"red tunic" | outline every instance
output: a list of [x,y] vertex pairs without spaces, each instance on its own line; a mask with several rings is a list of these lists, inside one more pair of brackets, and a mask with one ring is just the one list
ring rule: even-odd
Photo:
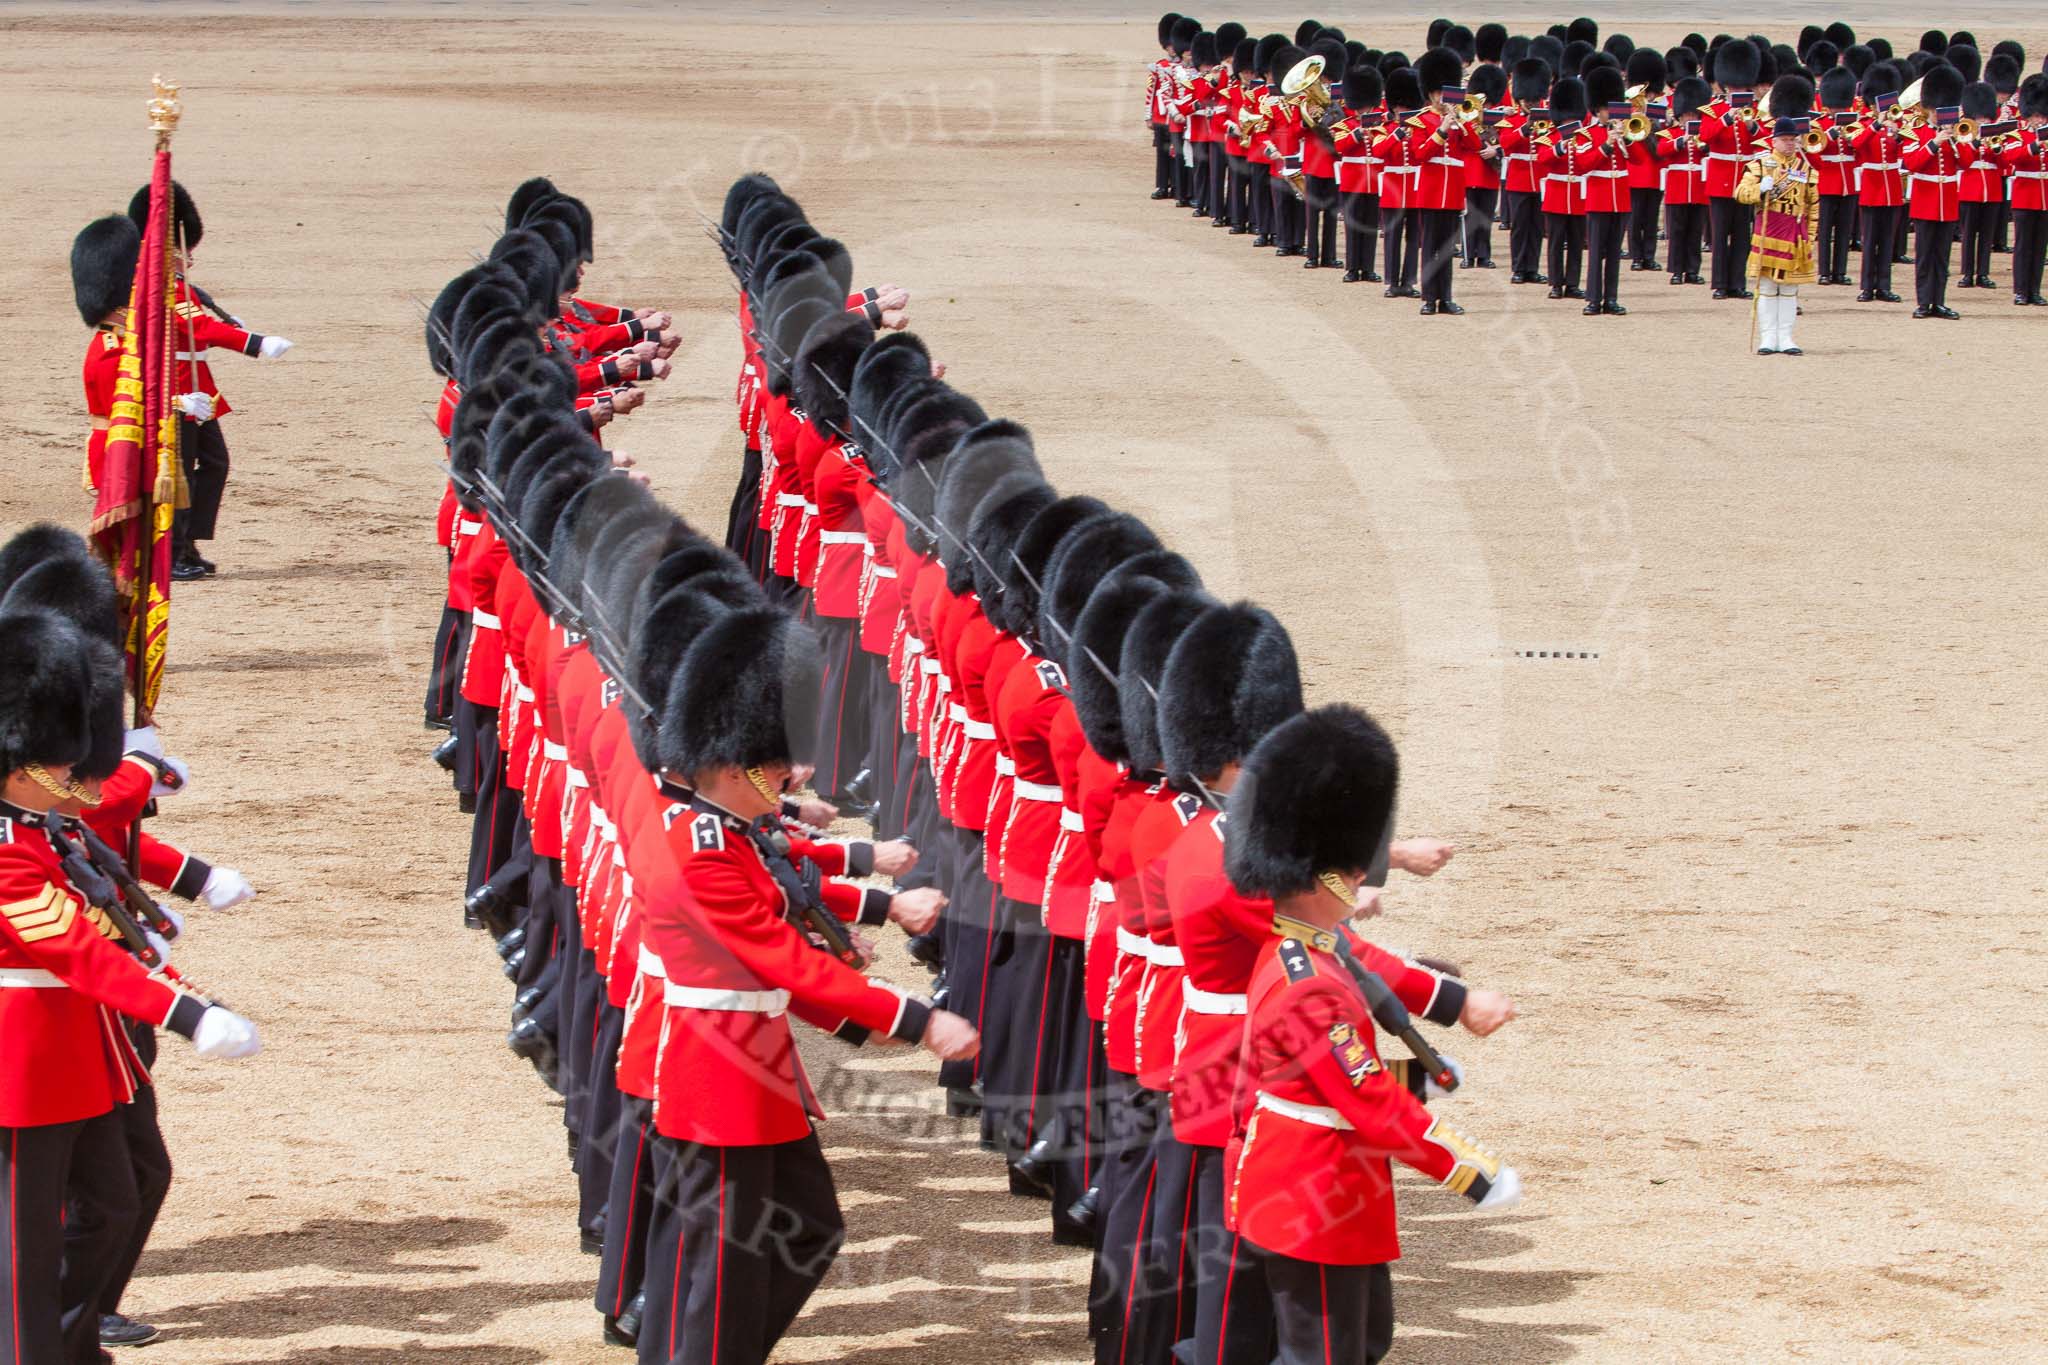
[[1952,141],[1946,144],[1936,143],[1934,129],[1919,129],[1900,159],[1913,184],[1909,204],[1910,217],[1916,221],[1957,221],[1960,213],[1960,174],[1977,160],[1975,146]]

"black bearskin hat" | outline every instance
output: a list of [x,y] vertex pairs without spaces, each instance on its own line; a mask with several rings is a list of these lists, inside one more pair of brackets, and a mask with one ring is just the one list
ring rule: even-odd
[[1002,566],[1004,588],[1000,601],[1000,616],[990,616],[1004,631],[1027,641],[1037,640],[1040,603],[1048,569],[1062,542],[1075,528],[1110,511],[1106,504],[1093,496],[1073,495],[1061,498],[1041,510],[1020,532],[1009,563]]
[[89,681],[88,705],[90,738],[86,757],[72,767],[74,779],[103,780],[113,775],[122,763],[127,746],[127,724],[130,714],[126,705],[122,656],[116,645],[100,640],[86,641],[86,670]]
[[1937,109],[1959,105],[1965,83],[1961,73],[1944,62],[1928,68],[1922,77],[1921,104],[1928,109]]
[[968,532],[974,589],[983,600],[983,614],[1001,630],[997,603],[1005,589],[1005,580],[1010,567],[1010,555],[1030,520],[1057,499],[1057,494],[1043,479],[1028,471],[1007,475],[993,486],[976,507]]
[[1393,743],[1377,723],[1357,708],[1334,704],[1297,715],[1274,729],[1253,750],[1231,795],[1225,854],[1225,870],[1240,893],[1278,898],[1309,893],[1324,871],[1367,871],[1383,863],[1398,793],[1398,760]]
[[1809,23],[1801,28],[1795,47],[1796,51],[1803,55],[1815,42],[1820,41],[1825,37],[1825,31],[1821,26]]
[[1199,20],[1184,16],[1174,26],[1171,36],[1171,47],[1177,54],[1185,54],[1202,30]]
[[2019,92],[2019,106],[2022,117],[2048,116],[2048,77],[2037,73],[2022,82]]
[[123,633],[119,598],[108,570],[96,558],[71,552],[68,547],[28,567],[8,584],[0,598],[0,613],[37,610],[61,615],[86,636],[119,648]]
[[1864,74],[1859,86],[1859,93],[1864,102],[1874,109],[1878,98],[1887,95],[1896,95],[1902,91],[1903,84],[1896,70],[1888,63],[1874,63]]
[[670,683],[688,647],[712,623],[730,611],[765,608],[766,603],[757,585],[737,563],[730,571],[705,573],[673,588],[649,605],[633,633],[629,676],[647,710],[629,704],[625,712],[634,753],[650,774],[664,766],[660,744],[662,716],[666,713]]
[[128,307],[132,292],[141,242],[140,233],[131,219],[122,215],[108,215],[90,223],[75,236],[71,251],[70,262],[75,301],[84,323],[96,327],[111,314]]
[[1943,56],[1950,44],[1950,39],[1944,31],[1932,29],[1923,32],[1917,49],[1938,56]]
[[1564,43],[1559,39],[1547,34],[1532,39],[1527,53],[1528,57],[1544,61],[1550,70],[1553,80],[1563,72]]
[[1039,653],[1063,664],[1070,678],[1081,661],[1069,657],[1069,643],[1072,630],[1093,589],[1118,565],[1138,554],[1162,548],[1156,536],[1140,519],[1125,513],[1112,513],[1075,528],[1061,543],[1041,579],[1043,591],[1039,604]]
[[0,615],[0,775],[10,774],[33,762],[60,768],[87,760],[92,747],[92,650],[90,641],[59,614],[37,611],[11,611]]
[[1759,83],[1761,67],[1761,55],[1755,47],[1741,39],[1732,39],[1713,53],[1712,68],[1714,82],[1723,88],[1732,90],[1749,89]]
[[1576,77],[1566,77],[1559,80],[1553,85],[1549,98],[1549,107],[1556,122],[1584,119],[1588,109],[1588,96],[1585,83]]
[[1628,86],[1645,85],[1652,96],[1662,93],[1666,87],[1668,75],[1667,62],[1662,54],[1651,48],[1639,48],[1630,53],[1626,66],[1626,79]]
[[1458,55],[1462,62],[1469,63],[1476,58],[1476,40],[1472,30],[1462,25],[1454,24],[1445,31],[1440,44]]
[[1152,551],[1128,559],[1094,588],[1073,629],[1074,639],[1070,647],[1076,667],[1067,674],[1072,701],[1087,741],[1097,754],[1115,763],[1129,758],[1124,738],[1118,675],[1124,640],[1133,620],[1150,601],[1169,590],[1199,590],[1199,577],[1183,557],[1166,551]]
[[726,246],[730,252],[732,235],[736,232],[741,216],[756,198],[766,194],[780,194],[780,186],[766,173],[755,172],[737,178],[727,191],[722,209],[720,223]]
[[1389,109],[1395,111],[1411,111],[1421,109],[1425,103],[1422,82],[1414,67],[1401,67],[1387,73],[1385,79],[1385,97]]
[[[203,223],[195,203],[182,184],[172,181],[171,245],[188,249],[198,246],[203,234]],[[140,234],[146,231],[150,199],[150,186],[145,184],[134,193],[128,207],[128,215]]]
[[1610,66],[1600,66],[1587,71],[1583,78],[1588,108],[1596,118],[1604,117],[1608,104],[1622,100],[1625,93],[1626,79],[1618,68]]
[[1250,38],[1243,38],[1235,46],[1231,60],[1232,73],[1240,78],[1247,78],[1255,75],[1257,71],[1256,51],[1256,41]]
[[2000,96],[1989,83],[1978,81],[1966,85],[1961,96],[1962,116],[1981,122],[1991,120],[1996,116],[2000,103]]
[[977,508],[993,488],[1006,477],[1019,473],[1043,477],[1027,428],[1006,418],[985,422],[963,433],[945,462],[934,507],[940,561],[946,570],[946,589],[957,596],[975,590],[975,562],[969,541]]
[[1376,110],[1384,96],[1384,83],[1379,73],[1371,67],[1362,65],[1347,70],[1341,91],[1342,101],[1349,108],[1356,111]]
[[770,318],[761,351],[770,394],[787,397],[792,391],[793,363],[803,340],[813,326],[838,313],[830,303],[814,297],[807,297],[798,300]]
[[1675,120],[1682,120],[1696,114],[1712,102],[1713,96],[1711,88],[1704,79],[1696,76],[1681,78],[1673,85],[1670,97],[1671,118]]
[[508,231],[523,226],[532,211],[560,197],[560,191],[547,177],[533,177],[521,183],[508,198],[503,227]]
[[52,522],[31,523],[0,546],[0,597],[4,597],[8,590],[26,573],[44,562],[55,559],[90,560],[91,552],[85,541],[76,531]]
[[452,378],[455,362],[455,348],[452,330],[457,309],[466,295],[484,274],[484,267],[470,267],[445,284],[429,308],[424,327],[426,345],[431,368],[438,375]]
[[1168,12],[1159,19],[1157,29],[1158,45],[1165,49],[1171,45],[1175,29],[1182,17],[1178,13]]
[[1310,55],[1323,58],[1324,64],[1321,79],[1334,84],[1340,83],[1348,70],[1349,58],[1342,44],[1327,38],[1319,38],[1309,49]]
[[1614,33],[1609,35],[1602,45],[1602,51],[1614,57],[1618,64],[1625,65],[1636,49],[1636,43],[1624,33]]
[[1268,34],[1258,39],[1254,54],[1254,74],[1263,77],[1269,72],[1275,55],[1279,50],[1288,45],[1285,36],[1280,34]]
[[1888,39],[1881,36],[1869,39],[1867,45],[1877,61],[1890,61],[1894,56],[1894,49]]
[[1305,49],[1321,32],[1324,26],[1319,20],[1309,19],[1301,22],[1298,26],[1293,37],[1294,44]]
[[1595,21],[1586,17],[1580,17],[1570,22],[1567,27],[1566,38],[1568,42],[1577,41],[1596,46],[1599,41],[1599,27]]
[[1444,35],[1451,26],[1452,21],[1447,18],[1439,17],[1431,21],[1427,28],[1424,46],[1426,48],[1440,45]]
[[1851,107],[1855,101],[1857,82],[1856,74],[1847,66],[1835,66],[1823,73],[1818,85],[1819,98],[1822,106],[1830,110],[1845,110]]
[[1596,55],[1597,50],[1585,42],[1572,42],[1566,44],[1561,55],[1559,71],[1576,76],[1581,74],[1588,61]]
[[1858,42],[1854,29],[1845,22],[1837,21],[1825,26],[1824,35],[1825,39],[1833,43],[1840,49],[1845,50]]
[[1296,65],[1307,58],[1308,54],[1304,48],[1288,43],[1275,50],[1264,73],[1273,84],[1279,85],[1287,74]]
[[1509,35],[1504,25],[1496,22],[1482,23],[1474,32],[1474,54],[1480,62],[1497,63],[1502,61]]
[[1993,44],[1992,51],[1993,56],[2010,56],[2014,62],[2023,67],[2025,63],[2025,48],[2018,40],[2006,39]]
[[1508,88],[1508,75],[1502,67],[1483,64],[1473,69],[1467,78],[1466,84],[1469,93],[1479,95],[1487,108],[1498,108],[1505,100]]
[[1117,666],[1120,715],[1128,761],[1135,772],[1160,770],[1164,763],[1159,730],[1160,684],[1167,660],[1184,631],[1214,602],[1207,595],[1196,590],[1175,589],[1155,597],[1135,614],[1126,633]]
[[1171,781],[1211,777],[1228,763],[1241,761],[1268,731],[1303,709],[1302,688],[1295,652],[1286,630],[1271,613],[1248,603],[1210,607],[1181,634],[1160,677],[1158,723],[1164,767]]
[[1547,97],[1552,79],[1551,67],[1540,58],[1526,57],[1515,64],[1511,75],[1510,92],[1513,100],[1532,107],[1542,105]]
[[1772,119],[1786,118],[1795,119],[1808,117],[1813,112],[1815,89],[1812,81],[1801,75],[1786,75],[1778,78],[1769,93],[1768,112]]
[[1417,60],[1415,68],[1425,102],[1434,98],[1442,88],[1462,85],[1463,67],[1457,53],[1447,47],[1437,47],[1425,52]]
[[1823,39],[1807,49],[1803,56],[1806,67],[1816,73],[1823,73],[1837,65],[1840,60],[1840,51],[1832,44]]
[[1977,81],[1982,75],[1982,59],[1976,47],[1956,44],[1950,46],[1945,55],[1946,62],[1957,70],[1964,78],[1966,84]]
[[1219,58],[1217,39],[1213,33],[1203,32],[1196,36],[1189,50],[1190,60],[1196,68],[1206,68],[1215,65]]
[[881,404],[902,384],[931,377],[931,361],[925,345],[913,332],[899,332],[880,337],[862,353],[849,388],[849,415],[853,422],[855,443],[866,449],[873,470],[884,477],[891,471],[885,453],[871,449],[871,429],[878,430]]
[[2008,96],[2017,90],[2021,77],[2020,61],[2009,54],[1996,53],[1984,62],[1983,79],[2003,96]]
[[766,607],[728,611],[708,623],[690,644],[673,674],[662,716],[659,752],[664,767],[693,778],[711,769],[806,762],[815,748],[817,701],[822,685],[822,663],[817,640],[807,628],[782,612]]
[[1233,21],[1219,25],[1214,31],[1217,52],[1220,58],[1226,58],[1235,53],[1240,43],[1248,38],[1248,31],[1244,25]]
[[1698,54],[1688,47],[1678,46],[1667,50],[1664,54],[1667,72],[1667,85],[1689,76],[1697,76],[1701,68]]
[[1500,60],[1504,66],[1511,67],[1530,56],[1532,41],[1527,35],[1511,35],[1503,46]]
[[847,395],[860,360],[874,339],[874,330],[862,310],[834,313],[818,321],[806,332],[798,350],[793,389],[796,402],[814,426],[850,439],[852,425],[847,412]]

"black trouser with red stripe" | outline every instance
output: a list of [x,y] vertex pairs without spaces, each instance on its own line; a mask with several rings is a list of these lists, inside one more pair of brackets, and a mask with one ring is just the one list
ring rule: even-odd
[[998,924],[982,1003],[980,1073],[983,1090],[982,1134],[984,1142],[1013,1161],[1027,1149],[1034,1138],[1031,1107],[1035,1080],[1033,1068],[1038,1034],[1036,1013],[1051,944],[1037,906],[999,895],[997,903]]
[[813,783],[815,790],[829,798],[845,794],[846,784],[865,767],[872,742],[868,729],[871,711],[867,701],[874,674],[874,657],[859,647],[860,622],[854,618],[818,616],[813,618],[825,669],[817,716],[817,769]]
[[617,1162],[631,1159],[631,1151],[622,1153],[622,1146],[634,1138],[623,1116],[623,1097],[617,1087],[615,1065],[624,1032],[625,1012],[606,999],[606,982],[600,977],[593,1007],[597,1014],[597,1023],[579,1067],[585,1077],[583,1108],[575,1127],[580,1136],[574,1165],[579,1179],[579,1228],[595,1232],[602,1217],[609,1235],[608,1206]]
[[1369,277],[1376,273],[1376,249],[1379,220],[1379,195],[1360,192],[1341,192],[1339,213],[1344,225],[1344,264],[1346,272]]
[[1171,192],[1173,187],[1170,131],[1166,124],[1152,124],[1151,128],[1155,159],[1155,191]]
[[[971,1021],[979,1031],[986,1026],[986,989],[998,945],[998,893],[984,871],[984,837],[981,832],[960,829],[955,847],[955,863],[940,884],[949,897],[939,925],[945,973],[946,1008]],[[989,1052],[984,1044],[980,1058],[942,1063],[939,1069],[939,1083],[952,1088],[971,1087]]]
[[1709,238],[1712,272],[1709,281],[1711,287],[1731,295],[1746,292],[1745,278],[1752,237],[1753,210],[1731,197],[1709,198]]
[[1257,1252],[1271,1296],[1279,1342],[1278,1365],[1372,1365],[1384,1358],[1392,1343],[1394,1325],[1391,1274],[1389,1265],[1339,1266],[1299,1260],[1261,1249]]
[[1991,269],[1992,235],[1997,204],[1986,201],[1965,201],[1961,203],[1957,234],[1961,249],[1959,273],[1965,281],[1972,281],[1989,275]]
[[1249,228],[1252,220],[1250,185],[1253,168],[1242,154],[1227,155],[1226,201],[1228,212],[1227,219],[1234,228]]
[[1033,1126],[1040,1139],[1050,1139],[1059,1157],[1051,1172],[1052,1198],[1051,1223],[1056,1244],[1092,1245],[1092,1235],[1068,1217],[1069,1210],[1087,1189],[1090,1160],[1092,1027],[1085,1008],[1085,945],[1082,940],[1052,936],[1041,1004],[1036,1090],[1033,1101]]
[[1443,305],[1453,302],[1453,249],[1458,245],[1464,209],[1419,209],[1421,265],[1420,282],[1422,302]]
[[749,444],[744,450],[742,468],[728,512],[728,526],[725,538],[726,547],[751,566],[755,564],[755,542],[760,536],[758,524],[760,482],[762,455],[759,449]]
[[513,829],[520,815],[518,795],[505,781],[505,761],[500,748],[497,707],[478,705],[474,713],[474,761],[476,808],[465,894],[479,888],[508,857],[513,843]]
[[[172,1163],[160,1128],[157,1095],[153,1084],[140,1085],[131,1103],[115,1106],[134,1179],[134,1218],[129,1234],[116,1253],[98,1303],[99,1314],[116,1313],[165,1200],[172,1177]],[[110,1212],[87,1199],[73,1198],[67,1207],[65,1237],[68,1256],[73,1246],[87,1246],[101,1235]],[[138,1020],[122,1020],[145,1072],[156,1064],[158,1048],[155,1030]]]
[[1663,196],[1661,189],[1644,187],[1631,189],[1628,238],[1630,258],[1638,269],[1657,269],[1657,240]]
[[642,1365],[762,1365],[826,1273],[843,1241],[844,1228],[830,1172],[815,1134],[774,1145],[718,1147],[656,1139],[657,1187],[646,1280],[648,1307],[637,1343]]
[[1197,1262],[1196,1317],[1191,1343],[1192,1365],[1233,1365],[1241,1361],[1270,1362],[1276,1350],[1271,1301],[1260,1262],[1251,1245],[1224,1226],[1224,1151],[1218,1147],[1195,1147],[1193,1182],[1196,1192]]
[[[139,1198],[120,1107],[83,1121],[27,1127],[0,1127],[0,1360],[10,1365],[92,1365],[99,1360],[98,1322],[103,1296],[119,1268],[138,1220]],[[92,1234],[73,1239],[64,1224],[67,1196],[72,1210],[92,1209]]]
[[1401,207],[1387,207],[1382,199],[1380,215],[1382,245],[1384,253],[1384,278],[1389,289],[1400,290],[1415,288],[1419,272],[1420,241],[1416,223],[1410,211]]
[[188,482],[190,506],[173,514],[174,552],[181,557],[195,550],[194,541],[214,539],[230,465],[228,449],[218,421],[197,422],[189,418],[181,418],[179,456]]
[[1468,188],[1463,227],[1463,260],[1465,268],[1479,268],[1483,262],[1492,262],[1493,229],[1500,190],[1496,187]]
[[1272,221],[1275,246],[1293,252],[1303,250],[1305,231],[1305,203],[1281,175],[1269,175],[1269,181],[1274,213]]
[[425,700],[425,718],[430,723],[452,723],[460,691],[460,684],[468,637],[468,614],[450,605],[444,605],[434,640],[433,658]]
[[2011,216],[2012,224],[2014,294],[2029,299],[2042,296],[2044,268],[2044,255],[2048,255],[2048,211],[2032,209],[2014,209]]
[[1857,213],[1857,200],[1854,194],[1824,195],[1820,199],[1817,252],[1818,268],[1824,283],[1830,277],[1846,280],[1850,242]]
[[1153,1141],[1151,1215],[1143,1245],[1138,1297],[1127,1330],[1127,1359],[1135,1365],[1165,1365],[1176,1342],[1193,1336],[1196,1324],[1197,1197],[1194,1182],[1194,1150],[1174,1138],[1166,1092],[1153,1092],[1153,1103],[1159,1118]]
[[1905,210],[1900,206],[1864,206],[1860,209],[1863,246],[1859,291],[1874,293],[1892,291],[1893,262],[1891,247],[1896,225]]
[[655,1154],[657,1143],[651,1116],[651,1102],[641,1097],[621,1094],[614,1088],[621,1104],[617,1121],[618,1136],[606,1200],[606,1229],[595,1295],[595,1307],[607,1318],[618,1318],[642,1289],[655,1205]]
[[1100,1190],[1097,1247],[1090,1286],[1089,1325],[1097,1365],[1135,1365],[1137,1357],[1126,1353],[1127,1328],[1137,1297],[1137,1271],[1142,1262],[1142,1248],[1152,1215],[1153,1173],[1153,1137],[1157,1119],[1152,1092],[1140,1089],[1132,1075],[1109,1071],[1102,1109],[1107,1126],[1102,1138],[1103,1157],[1094,1179]]

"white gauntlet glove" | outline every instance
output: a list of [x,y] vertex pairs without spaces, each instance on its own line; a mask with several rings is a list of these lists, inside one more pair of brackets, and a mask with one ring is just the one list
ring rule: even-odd
[[1487,1193],[1475,1205],[1476,1210],[1503,1211],[1514,1207],[1522,1201],[1522,1185],[1517,1171],[1511,1166],[1503,1165],[1491,1183]]
[[202,392],[193,392],[177,395],[175,399],[176,408],[185,416],[200,422],[211,421],[215,414],[215,402],[213,396]]
[[156,902],[156,910],[172,925],[173,937],[181,936],[185,927],[184,917],[171,905],[161,902]]
[[260,343],[260,359],[273,360],[281,357],[294,346],[294,342],[279,336],[265,336]]
[[197,899],[211,910],[224,911],[252,899],[255,894],[252,884],[236,868],[214,867],[210,871]]
[[150,726],[128,730],[124,737],[124,753],[140,753],[159,758],[163,756],[162,744],[156,726]]
[[1760,186],[1760,194],[1767,196],[1772,193],[1776,183],[1775,178],[1770,176],[1766,176],[1761,179]]
[[160,773],[152,784],[151,797],[161,797],[183,792],[189,785],[189,769],[183,760],[163,755],[159,760],[165,768],[169,769],[171,776],[167,777]]
[[205,1059],[235,1059],[257,1055],[261,1046],[254,1023],[220,1006],[210,1006],[202,1015],[192,1037],[195,1052]]

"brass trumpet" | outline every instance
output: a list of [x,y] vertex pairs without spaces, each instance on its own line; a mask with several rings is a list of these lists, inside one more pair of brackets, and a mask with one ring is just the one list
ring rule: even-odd
[[1830,142],[1829,134],[1817,129],[1809,129],[1801,138],[1801,146],[1810,155],[1820,155],[1826,151]]
[[1965,117],[1959,117],[1953,126],[1955,139],[1959,142],[1974,142],[1978,134],[1979,126],[1978,121]]
[[1622,124],[1622,136],[1630,142],[1639,142],[1651,136],[1656,130],[1652,120],[1645,114],[1639,112],[1628,117]]

